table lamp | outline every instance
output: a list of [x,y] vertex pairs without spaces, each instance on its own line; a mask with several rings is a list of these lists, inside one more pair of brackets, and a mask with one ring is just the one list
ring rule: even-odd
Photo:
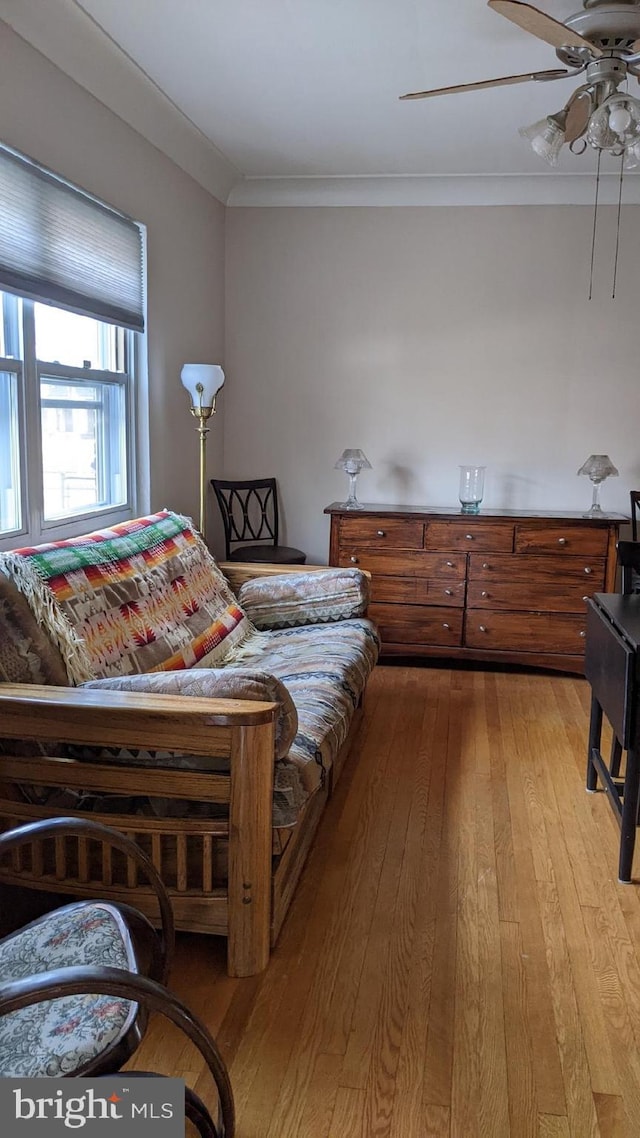
[[601,514],[602,510],[599,500],[600,486],[605,479],[610,476],[618,476],[619,472],[615,467],[608,455],[599,455],[591,454],[576,474],[588,476],[593,484],[593,491],[592,502],[589,512],[583,516],[588,517]]
[[362,469],[372,469],[371,465],[364,452],[360,449],[349,448],[345,449],[335,465],[334,469],[343,469],[349,476],[349,495],[347,501],[341,504],[343,508],[357,510],[364,508],[357,499],[356,492],[356,484],[358,475]]

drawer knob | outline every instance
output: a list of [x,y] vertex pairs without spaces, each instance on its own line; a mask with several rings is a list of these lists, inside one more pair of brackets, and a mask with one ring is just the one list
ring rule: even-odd
[[586,637],[586,633],[583,629],[579,634],[581,638],[585,638]]
[[561,545],[565,545],[567,540],[566,538],[562,537],[558,539],[558,544]]
[[358,558],[356,555],[352,555],[350,558],[351,563],[356,564],[358,564]]
[[582,598],[583,601],[586,602],[587,602],[589,598],[588,595],[584,595]]
[[482,625],[479,626],[479,631],[486,634],[487,630],[486,626]]
[[472,540],[474,539],[474,535],[467,533],[464,537],[468,540]]
[[447,630],[451,629],[450,628],[450,624],[445,622],[444,621],[442,627]]
[[481,593],[481,597],[486,598],[489,596],[488,592],[483,590]]
[[588,566],[584,568],[584,572],[587,576],[588,575],[592,574],[592,569]]
[[444,591],[445,595],[449,596],[453,595],[453,590],[450,588],[446,588]]
[[379,530],[381,529],[377,530],[377,536],[381,537],[385,537],[386,536],[386,532],[383,530]]
[[454,563],[452,561],[448,560],[445,563],[446,567],[454,567]]
[[482,564],[482,568],[486,570],[489,569],[490,569],[490,563],[485,562]]

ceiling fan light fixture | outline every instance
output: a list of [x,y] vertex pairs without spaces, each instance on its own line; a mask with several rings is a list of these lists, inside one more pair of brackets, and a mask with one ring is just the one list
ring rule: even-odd
[[567,110],[563,110],[535,123],[519,130],[520,135],[528,140],[534,152],[551,166],[556,166],[561,149],[566,139],[565,131],[567,118]]
[[597,149],[609,151],[618,154],[634,145],[640,138],[640,101],[625,93],[615,93],[606,98],[592,115],[587,130],[587,139],[591,146]]

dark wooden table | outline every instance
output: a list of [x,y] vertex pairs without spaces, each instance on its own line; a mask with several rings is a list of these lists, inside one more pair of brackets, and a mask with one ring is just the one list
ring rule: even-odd
[[[600,777],[621,830],[618,878],[621,882],[630,884],[638,818],[638,807],[640,796],[640,728],[638,720],[638,707],[640,700],[640,595],[596,593],[587,603],[585,674],[591,686],[592,696],[587,769],[587,790],[595,791]],[[607,764],[601,752],[601,739],[603,716],[607,718],[622,749],[627,754],[624,778],[619,777],[618,764],[615,760]]]

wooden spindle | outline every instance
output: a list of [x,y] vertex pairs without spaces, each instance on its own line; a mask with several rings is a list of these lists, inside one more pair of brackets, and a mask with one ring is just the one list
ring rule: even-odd
[[203,835],[202,864],[202,888],[204,893],[211,893],[213,886],[213,841],[211,835]]
[[78,839],[78,875],[81,883],[88,883],[90,879],[89,852],[89,846],[88,839],[82,837]]
[[187,888],[187,836],[183,833],[179,833],[176,838],[177,870],[177,876],[176,887],[179,892],[185,892]]

